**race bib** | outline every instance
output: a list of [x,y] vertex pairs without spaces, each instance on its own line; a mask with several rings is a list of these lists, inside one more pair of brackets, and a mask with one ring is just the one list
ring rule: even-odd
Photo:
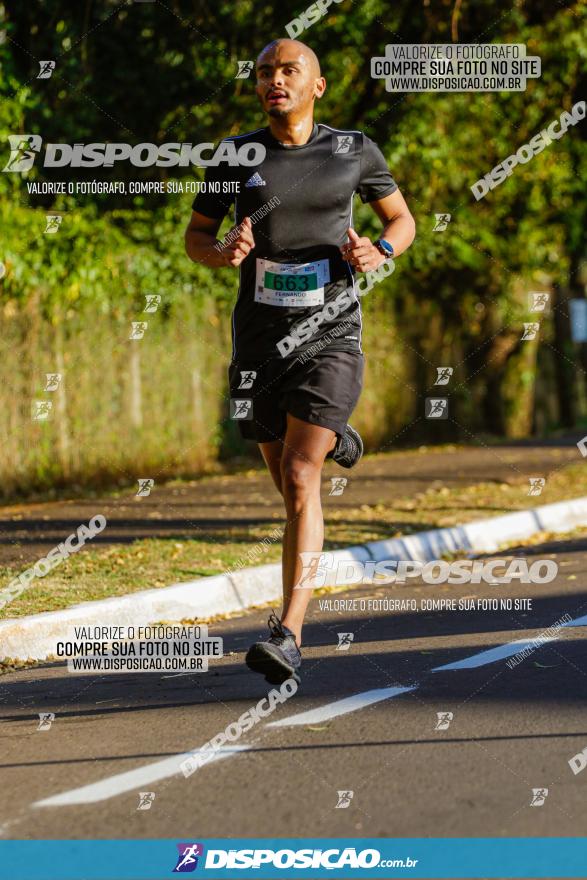
[[278,263],[256,258],[256,275],[255,302],[284,307],[303,307],[324,305],[324,285],[330,281],[329,263],[327,259],[302,264]]

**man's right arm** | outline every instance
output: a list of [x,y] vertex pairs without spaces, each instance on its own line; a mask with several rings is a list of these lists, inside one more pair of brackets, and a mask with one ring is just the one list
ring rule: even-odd
[[249,218],[244,219],[237,232],[235,227],[226,235],[230,243],[224,244],[218,241],[216,236],[222,220],[208,217],[193,210],[192,216],[185,233],[185,246],[186,252],[190,259],[212,268],[228,266],[236,267],[243,261],[255,244],[252,232],[252,225]]
[[213,268],[227,265],[225,250],[217,247],[218,243],[216,236],[222,220],[211,218],[197,212],[193,211],[185,233],[185,247],[188,257],[192,260]]

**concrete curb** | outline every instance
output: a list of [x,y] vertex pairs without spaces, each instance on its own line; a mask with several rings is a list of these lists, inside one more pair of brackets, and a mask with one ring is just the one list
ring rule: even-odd
[[[223,574],[162,588],[142,591],[127,596],[80,604],[61,611],[44,613],[0,622],[0,658],[41,660],[55,653],[57,642],[66,638],[68,627],[78,625],[141,625],[158,622],[211,617],[239,611],[279,599],[281,595],[281,564],[272,564],[251,567],[229,575]],[[335,562],[347,560],[371,561],[412,559],[424,562],[439,558],[444,553],[462,550],[469,553],[494,552],[504,542],[520,540],[542,531],[564,532],[587,523],[587,496],[567,501],[457,526],[427,531],[400,538],[369,543],[332,552]]]

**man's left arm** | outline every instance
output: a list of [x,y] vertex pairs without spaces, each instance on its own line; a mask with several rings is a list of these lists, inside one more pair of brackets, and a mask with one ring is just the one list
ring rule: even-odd
[[[370,206],[378,216],[384,227],[379,237],[392,246],[394,258],[407,249],[414,240],[416,228],[414,219],[401,192],[397,188],[394,192],[380,199],[369,202]],[[341,252],[344,258],[358,271],[364,272],[373,270],[379,267],[387,258],[377,246],[367,237],[360,237],[352,228],[348,230],[349,242],[341,247]]]

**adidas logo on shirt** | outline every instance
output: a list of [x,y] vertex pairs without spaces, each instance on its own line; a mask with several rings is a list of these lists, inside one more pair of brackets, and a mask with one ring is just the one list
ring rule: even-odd
[[266,181],[264,181],[258,172],[255,172],[246,183],[244,187],[251,187],[262,186],[266,185]]

